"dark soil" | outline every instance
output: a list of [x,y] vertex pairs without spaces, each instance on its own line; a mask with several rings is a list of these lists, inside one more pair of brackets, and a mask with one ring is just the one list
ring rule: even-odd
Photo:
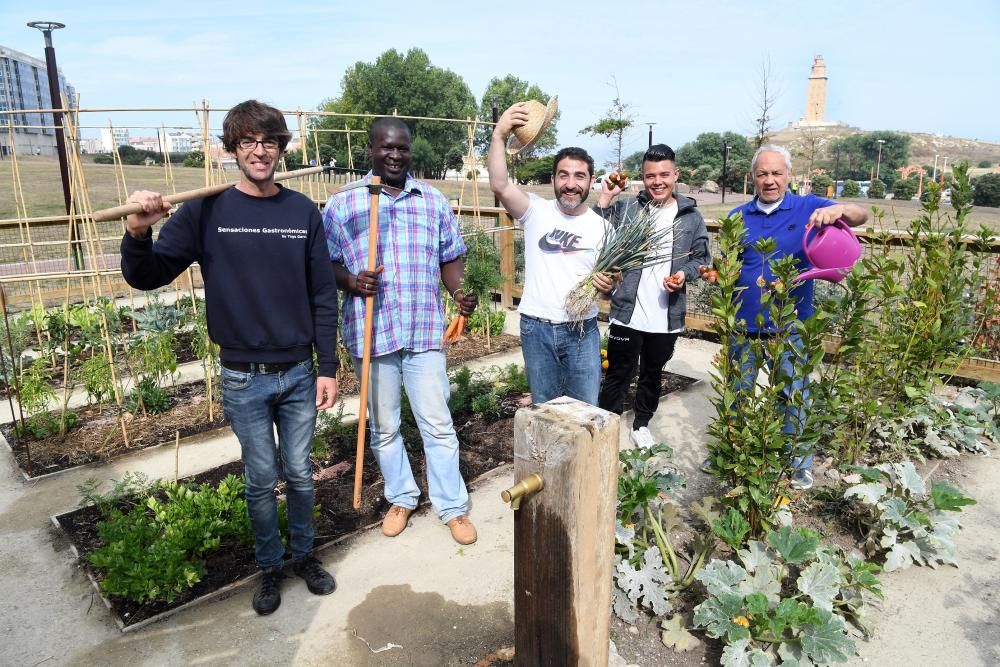
[[[488,355],[501,353],[520,347],[520,341],[519,337],[504,333],[492,337],[488,346],[484,336],[467,332],[457,343],[450,345],[446,351],[447,363],[448,368],[452,368],[468,361]],[[342,368],[338,370],[338,394],[343,395],[356,395],[360,390],[360,384],[354,370]]]
[[[362,488],[362,506],[358,511],[353,508],[353,464],[357,433],[353,426],[345,426],[326,441],[327,450],[322,461],[314,460],[315,471],[336,465],[338,475],[315,483],[315,502],[322,508],[315,524],[317,545],[325,544],[380,521],[389,505],[383,496],[383,481],[374,457],[365,455]],[[519,394],[512,394],[501,400],[499,418],[488,418],[477,415],[456,416],[455,426],[460,442],[460,471],[467,482],[513,460],[513,414],[525,398]],[[127,627],[219,589],[254,573],[256,569],[252,545],[228,545],[206,558],[206,576],[192,589],[169,604],[163,602],[138,604],[119,598],[110,598],[113,613]],[[59,523],[79,552],[82,566],[90,571],[84,555],[101,545],[97,527],[101,517],[96,507],[90,506],[58,517]],[[424,498],[427,494],[425,461],[422,448],[417,440],[411,437],[407,441],[411,464]],[[192,477],[185,481],[204,483],[216,483],[228,474],[242,474],[242,462],[236,461]],[[689,378],[665,373],[664,387],[672,390],[689,385]],[[91,574],[99,579],[99,574],[91,570]]]
[[[322,507],[315,523],[317,545],[328,543],[380,520],[389,507],[382,494],[383,481],[374,458],[369,455],[365,457],[362,488],[362,506],[358,511],[353,508],[353,466],[348,463],[337,477],[315,483],[315,502]],[[126,627],[178,606],[253,574],[256,570],[253,546],[235,544],[212,552],[206,560],[207,575],[193,588],[169,604],[164,602],[138,604],[116,597],[110,598],[113,613]],[[504,400],[503,418],[491,421],[475,415],[456,425],[460,442],[460,469],[467,482],[513,460],[513,415],[519,395]],[[85,559],[85,555],[101,545],[97,525],[101,518],[99,510],[92,505],[57,517],[60,524],[80,553],[82,566],[98,578]],[[353,462],[356,443],[356,430],[328,442],[330,462]],[[243,474],[242,462],[236,461],[189,478],[185,482],[216,483],[228,474]],[[425,498],[427,493],[425,462],[422,448],[407,442],[412,467]]]
[[[174,441],[178,430],[183,438],[222,427],[227,423],[223,417],[219,387],[215,385],[216,399],[213,422],[209,422],[203,380],[167,389],[174,399],[172,407],[166,412],[150,417],[125,415],[129,441],[126,446],[122,433],[117,410],[107,405],[81,407],[73,410],[77,415],[77,425],[64,436],[53,435],[41,440],[29,440],[31,462],[29,466],[24,440],[15,436],[12,424],[0,427],[15,453],[19,467],[32,478],[97,461],[112,459],[131,451]],[[519,338],[506,334],[493,337],[489,348],[484,337],[477,334],[468,334],[447,350],[448,366],[452,367],[473,359],[519,347]],[[359,392],[359,383],[353,371],[338,372],[338,388],[340,396],[355,395]],[[196,360],[186,343],[178,347],[179,362]],[[181,350],[185,351],[190,358],[181,359]],[[190,338],[191,333],[179,335]]]
[[[173,400],[168,411],[154,415],[124,413],[125,428],[128,434],[128,443],[124,439],[119,409],[106,405],[91,405],[73,409],[77,416],[77,425],[64,435],[53,434],[41,440],[27,440],[16,435],[13,424],[7,424],[0,428],[13,449],[19,467],[32,477],[51,473],[100,460],[108,460],[136,450],[175,440],[179,431],[181,439],[218,428],[226,424],[218,397],[213,412],[213,420],[209,421],[203,381],[168,388],[167,392]],[[27,462],[29,447],[31,462]],[[59,413],[55,411],[51,413],[57,417]]]

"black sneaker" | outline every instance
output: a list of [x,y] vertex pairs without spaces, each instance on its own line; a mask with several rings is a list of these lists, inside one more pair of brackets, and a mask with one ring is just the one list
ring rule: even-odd
[[281,602],[280,590],[281,582],[285,577],[279,567],[272,567],[264,570],[261,579],[260,585],[253,598],[252,603],[253,609],[260,615],[267,615],[272,613],[280,606]]
[[318,560],[312,556],[308,556],[293,563],[293,570],[296,575],[304,579],[310,592],[317,595],[327,595],[332,593],[336,588],[336,583],[334,577],[325,570],[323,568]]

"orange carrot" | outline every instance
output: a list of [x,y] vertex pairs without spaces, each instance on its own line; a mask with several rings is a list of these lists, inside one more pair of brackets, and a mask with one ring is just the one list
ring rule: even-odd
[[461,316],[456,316],[449,324],[445,332],[441,345],[443,348],[448,343],[452,342],[451,339],[451,334],[457,329],[460,317]]

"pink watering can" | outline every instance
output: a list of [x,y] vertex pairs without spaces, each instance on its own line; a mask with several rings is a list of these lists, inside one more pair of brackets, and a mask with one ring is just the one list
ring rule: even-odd
[[851,229],[841,218],[831,224],[808,230],[803,238],[803,248],[806,256],[814,268],[806,271],[795,278],[796,282],[812,279],[820,279],[835,283],[840,282],[851,269],[862,253],[861,245]]

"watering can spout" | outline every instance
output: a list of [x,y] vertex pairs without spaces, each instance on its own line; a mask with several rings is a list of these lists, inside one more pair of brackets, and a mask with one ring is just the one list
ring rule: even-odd
[[813,268],[802,273],[795,278],[796,282],[812,279],[819,279],[839,283],[852,268],[862,253],[861,245],[851,229],[843,219],[839,219],[832,224],[808,230],[803,238],[803,250]]

